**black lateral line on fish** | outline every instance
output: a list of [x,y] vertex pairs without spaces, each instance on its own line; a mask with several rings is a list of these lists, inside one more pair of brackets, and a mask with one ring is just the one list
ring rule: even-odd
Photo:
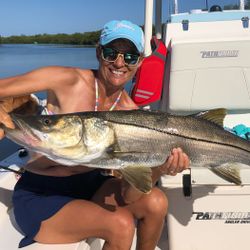
[[[211,141],[203,139],[196,138],[194,137],[189,137],[184,135],[174,134],[176,133],[171,133],[167,131],[157,128],[149,127],[142,124],[137,124],[139,125],[132,123],[121,122],[106,120],[109,122],[110,122],[123,125],[127,125],[134,126],[136,127],[149,129],[166,134],[167,134],[179,137],[186,139],[197,141],[201,142],[212,143],[219,145],[226,146],[234,148],[245,151],[245,152],[250,153],[250,151],[247,150],[236,145],[229,144],[225,143],[215,142],[217,141]],[[229,131],[228,133],[230,133]]]

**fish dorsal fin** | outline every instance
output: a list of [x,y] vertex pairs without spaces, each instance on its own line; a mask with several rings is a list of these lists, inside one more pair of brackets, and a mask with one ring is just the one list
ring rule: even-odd
[[212,122],[218,125],[223,127],[224,117],[225,119],[226,113],[227,115],[226,109],[222,108],[217,108],[219,109],[215,109],[201,112],[195,115],[195,116]]
[[129,166],[121,169],[119,169],[124,179],[131,185],[138,190],[144,193],[150,193],[150,192],[152,188],[152,172],[151,168],[147,167],[139,166]]

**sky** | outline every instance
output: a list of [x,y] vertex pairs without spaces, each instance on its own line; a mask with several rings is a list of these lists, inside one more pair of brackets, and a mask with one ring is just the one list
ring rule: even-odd
[[[106,22],[115,19],[120,20],[127,19],[141,26],[144,22],[144,0],[60,0],[0,0],[0,35],[3,36],[19,35],[24,34],[24,35],[65,33],[70,34],[77,32],[83,32],[100,30]],[[179,0],[179,7],[180,11],[187,11],[190,9],[205,8],[207,2],[209,6],[218,3],[222,5],[226,3],[238,3],[240,0]],[[169,11],[167,7],[167,0],[163,0],[163,7],[165,10],[163,13],[163,22],[167,19]]]

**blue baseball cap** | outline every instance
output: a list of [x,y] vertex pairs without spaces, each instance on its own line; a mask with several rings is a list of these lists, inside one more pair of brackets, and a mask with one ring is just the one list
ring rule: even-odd
[[119,20],[114,20],[105,24],[100,37],[100,43],[101,45],[105,45],[116,39],[123,38],[125,38],[131,41],[136,47],[138,51],[138,52],[142,53],[144,49],[144,35],[142,29],[137,25],[132,23],[132,22],[125,20],[117,21]]

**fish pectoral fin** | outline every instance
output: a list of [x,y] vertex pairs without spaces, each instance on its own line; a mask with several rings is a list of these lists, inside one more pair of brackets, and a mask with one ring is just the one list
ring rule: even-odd
[[119,170],[122,174],[123,178],[131,185],[138,190],[144,193],[150,193],[150,192],[152,188],[152,172],[151,168],[147,167],[139,166],[129,166]]
[[241,185],[242,183],[240,175],[240,164],[238,163],[226,163],[219,166],[213,167],[209,167],[210,170],[214,173],[227,181],[234,183],[237,185]]

